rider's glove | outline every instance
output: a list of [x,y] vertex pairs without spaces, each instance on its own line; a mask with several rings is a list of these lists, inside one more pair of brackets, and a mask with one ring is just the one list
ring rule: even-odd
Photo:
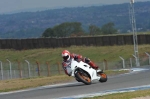
[[79,56],[75,56],[74,59],[75,60],[78,62],[82,61],[82,56],[78,55]]
[[84,60],[85,63],[89,63],[90,61],[90,59],[85,57]]
[[76,57],[75,55],[74,60],[76,60],[77,62],[78,58],[77,55]]

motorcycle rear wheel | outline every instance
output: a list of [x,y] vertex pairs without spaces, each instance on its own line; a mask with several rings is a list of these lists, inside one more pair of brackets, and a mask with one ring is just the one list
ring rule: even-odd
[[82,72],[78,72],[77,71],[76,76],[79,80],[79,81],[85,83],[83,84],[90,85],[91,83],[91,79],[86,72],[82,73],[84,72],[80,73]]

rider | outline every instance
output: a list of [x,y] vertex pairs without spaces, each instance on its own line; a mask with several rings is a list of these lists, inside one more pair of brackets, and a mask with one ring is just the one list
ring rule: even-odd
[[62,53],[63,63],[62,61],[62,66],[65,72],[69,77],[71,75],[69,74],[68,74],[66,69],[67,63],[69,63],[73,57],[76,61],[80,62],[81,61],[82,61],[88,64],[94,69],[98,72],[102,71],[98,68],[97,64],[96,66],[94,62],[93,62],[88,58],[84,57],[84,58],[80,55],[75,54],[73,53],[71,54],[68,50],[64,50]]

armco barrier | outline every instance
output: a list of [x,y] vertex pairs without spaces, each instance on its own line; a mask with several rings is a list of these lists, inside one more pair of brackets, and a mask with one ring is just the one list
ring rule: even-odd
[[[38,38],[20,39],[0,39],[0,49],[14,49],[18,50],[29,49],[46,48],[53,48],[64,47],[68,47],[73,45],[80,46],[105,46],[122,45],[133,45],[133,35],[117,35],[113,36],[101,36],[83,37],[75,37],[57,38]],[[137,36],[138,40],[138,44],[150,44],[150,34],[141,34]]]

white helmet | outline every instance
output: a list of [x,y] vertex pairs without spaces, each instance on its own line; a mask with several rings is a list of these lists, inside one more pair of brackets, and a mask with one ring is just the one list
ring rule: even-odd
[[62,53],[62,58],[63,56],[64,61],[66,61],[70,59],[70,52],[68,50],[64,50]]

